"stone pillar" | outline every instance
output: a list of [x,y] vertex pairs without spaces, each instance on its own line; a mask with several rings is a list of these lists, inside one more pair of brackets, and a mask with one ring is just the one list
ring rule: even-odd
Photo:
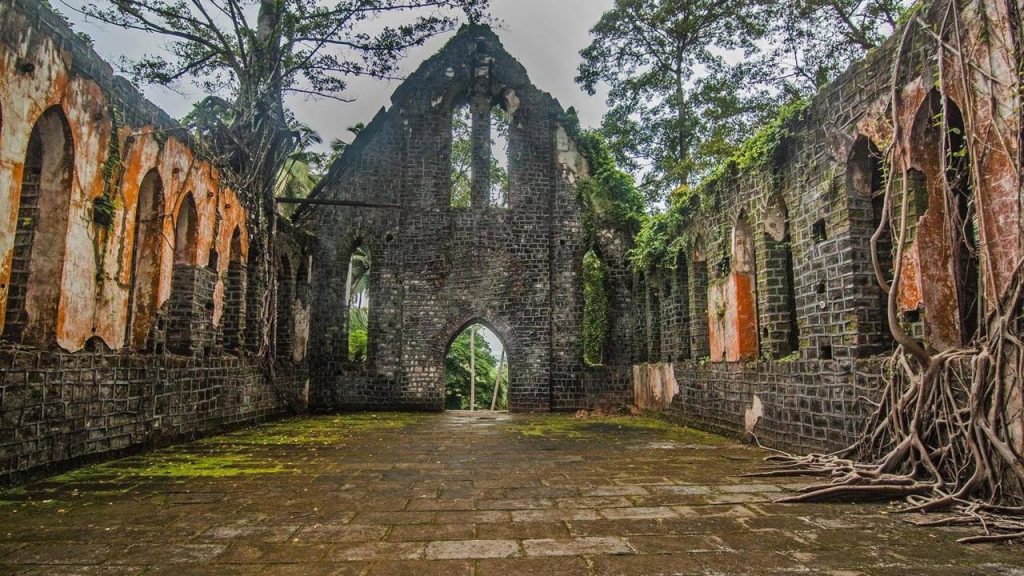
[[237,260],[229,263],[225,281],[224,302],[221,324],[225,351],[236,352],[244,348],[247,317],[246,319],[247,303],[247,272],[244,264]]
[[182,264],[176,264],[173,269],[171,295],[168,304],[168,324],[166,338],[167,349],[174,353],[186,355],[203,355],[210,352],[215,342],[215,332],[212,319],[214,289],[216,282],[216,272],[208,268]]

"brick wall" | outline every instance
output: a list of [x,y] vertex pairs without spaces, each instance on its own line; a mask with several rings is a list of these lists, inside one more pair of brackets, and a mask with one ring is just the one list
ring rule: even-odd
[[132,449],[195,437],[283,415],[301,399],[305,379],[301,371],[281,372],[276,386],[269,386],[258,362],[249,358],[223,357],[192,358],[179,356],[112,353],[72,353],[30,350],[0,344],[0,483],[10,482],[49,470]]
[[[571,179],[579,174],[575,145],[559,124],[562,108],[547,94],[533,87],[521,65],[508,55],[490,29],[467,27],[405,82],[392,97],[390,109],[379,114],[358,137],[315,194],[323,198],[396,203],[399,209],[313,207],[300,212],[297,220],[319,238],[312,292],[315,302],[311,347],[315,369],[314,396],[320,409],[395,406],[426,409],[443,408],[443,364],[447,346],[467,324],[478,321],[490,327],[508,348],[511,408],[515,410],[575,409],[583,404],[582,350],[580,346],[582,241],[578,202]],[[451,207],[451,119],[453,111],[470,102],[475,117],[473,165],[486,165],[489,124],[485,120],[494,105],[503,106],[512,118],[509,133],[509,196],[507,208],[488,205],[489,186],[483,178],[473,178],[470,208]],[[349,256],[359,242],[371,252],[368,365],[352,366],[343,359],[347,339],[345,291]]]
[[[0,143],[0,194],[11,213],[0,228],[0,247],[13,257],[12,291],[7,296],[7,324],[0,345],[0,483],[17,481],[46,471],[147,446],[196,436],[304,410],[308,399],[308,375],[302,355],[291,355],[277,364],[273,382],[253,352],[263,347],[266,276],[259,266],[258,248],[267,238],[248,238],[246,198],[222,186],[218,168],[195,154],[173,120],[139,94],[126,80],[114,76],[110,67],[54,13],[35,0],[0,0],[0,66],[7,82],[0,82],[0,101],[4,113]],[[143,220],[150,220],[161,241],[141,248],[153,260],[148,329],[132,347],[126,343],[135,256],[136,207],[143,179],[158,181],[159,194]],[[113,136],[124,166],[119,185],[110,190],[114,211],[109,229],[96,223],[92,209],[94,199],[109,190],[100,178]],[[287,224],[279,228],[274,247],[293,262],[308,261],[310,239]],[[175,239],[174,216],[190,192],[195,192],[190,216],[198,226],[185,244]],[[49,214],[71,214],[70,223],[47,219]],[[32,338],[20,337],[27,327],[37,332]]]
[[[788,134],[763,163],[728,170],[704,190],[704,200],[683,213],[684,226],[675,233],[694,241],[673,260],[637,276],[635,294],[640,303],[633,347],[647,351],[646,362],[673,363],[680,393],[667,412],[669,419],[741,436],[761,406],[754,433],[764,444],[799,451],[840,449],[855,438],[882,386],[882,360],[891,353],[893,344],[886,317],[886,297],[876,281],[868,244],[879,220],[880,168],[870,160],[892,135],[890,104],[893,60],[901,33],[836,79],[811,100],[805,112],[787,123]],[[935,38],[912,23],[896,84],[905,110],[898,119],[912,155],[907,162],[920,174],[930,174],[918,202],[912,201],[910,259],[902,263],[906,278],[898,306],[910,334],[940,351],[962,336],[948,334],[957,324],[955,277],[946,229],[941,225],[942,196],[934,166],[941,135],[920,136],[921,118],[934,118],[936,96]],[[736,222],[745,219],[753,236],[758,360],[727,362],[708,357],[708,302],[722,297],[720,287],[734,274]],[[998,11],[999,3],[982,3],[963,8],[963,44],[980,49],[1013,50],[1010,43],[985,44],[986,40],[1009,32],[1004,22],[978,18],[977,7]],[[1019,189],[1006,191],[993,183],[1013,177],[1000,162],[989,158],[978,167],[988,203],[1019,211],[1000,200],[1001,195],[1019,198]],[[686,268],[688,309],[654,297],[651,279]],[[950,106],[988,100],[993,85],[968,81],[949,89]],[[1021,119],[1011,116],[997,120],[1003,135],[980,134],[978,139],[995,138],[1000,142],[1016,142]],[[938,22],[948,3],[941,1],[926,6],[920,14],[925,21]],[[1013,258],[990,247],[986,253],[996,270]],[[892,266],[891,239],[880,242],[882,267]],[[687,325],[692,360],[681,354],[678,342],[686,332]],[[944,63],[946,80],[956,77],[958,62]],[[992,112],[981,104],[971,113],[978,119]],[[659,355],[654,340],[660,329],[662,346]],[[1010,60],[1020,62],[1020,54],[1001,53]],[[736,342],[716,342],[717,350]]]

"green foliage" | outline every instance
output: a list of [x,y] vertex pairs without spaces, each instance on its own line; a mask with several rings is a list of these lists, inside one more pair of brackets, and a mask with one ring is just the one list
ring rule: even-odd
[[[500,360],[483,336],[483,326],[473,325],[457,336],[450,346],[445,361],[445,405],[447,409],[467,410],[470,406],[470,371],[471,343],[475,354],[476,394],[476,409],[489,410],[497,374],[497,366]],[[503,370],[497,406],[499,410],[507,409],[507,363]],[[471,338],[471,331],[476,331],[475,337]]]
[[604,349],[607,342],[609,326],[608,315],[609,298],[607,292],[607,275],[605,265],[594,252],[590,251],[585,256],[583,262],[583,283],[584,307],[582,336],[584,359],[589,365],[599,365],[603,364]]
[[587,158],[591,175],[580,181],[577,187],[577,194],[584,206],[583,215],[583,225],[588,242],[592,242],[596,229],[606,227],[621,231],[630,236],[639,230],[644,219],[645,201],[631,176],[619,168],[606,140],[600,132],[595,130],[580,130],[574,116],[568,116],[563,123],[576,140],[582,154]]
[[[608,109],[601,126],[619,163],[632,170],[643,170],[645,177],[642,187],[650,204],[658,204],[669,190],[692,181],[721,158],[728,155],[772,104],[762,91],[743,90],[756,71],[748,57],[758,51],[758,43],[768,34],[772,3],[764,0],[617,0],[592,29],[592,43],[580,53],[583,59],[576,81],[592,95],[601,84],[609,86]],[[734,64],[728,53],[740,56]]]
[[451,156],[451,208],[468,208],[471,204],[471,180],[472,158],[471,125],[471,118],[469,105],[457,108],[453,114],[452,123],[453,138]]
[[368,331],[364,328],[350,328],[349,332],[348,347],[348,357],[350,361],[360,364],[366,363],[368,350]]
[[664,266],[673,268],[679,250],[690,251],[693,240],[683,232],[688,223],[711,210],[717,186],[729,175],[739,171],[760,170],[769,172],[773,178],[778,178],[779,147],[791,136],[794,124],[802,120],[810,100],[796,100],[782,107],[776,117],[765,125],[741,145],[732,156],[724,161],[696,187],[681,186],[673,193],[667,210],[646,216],[634,240],[634,247],[630,253],[631,262],[635,270],[643,270]]
[[671,190],[695,186],[735,153],[738,146],[774,113],[779,103],[809,96],[882,41],[916,8],[907,0],[616,0],[591,30],[592,42],[583,52],[576,81],[592,95],[607,85],[609,109],[601,125],[618,163],[643,177],[641,187],[650,205],[659,205]]
[[368,357],[368,340],[369,318],[369,282],[372,263],[369,250],[365,244],[360,243],[354,250],[349,262],[349,271],[347,288],[349,296],[348,308],[349,312],[348,325],[349,336],[348,345],[348,360],[360,364],[366,364]]
[[109,231],[113,229],[116,210],[116,207],[113,201],[105,195],[97,197],[93,201],[93,222],[99,227]]

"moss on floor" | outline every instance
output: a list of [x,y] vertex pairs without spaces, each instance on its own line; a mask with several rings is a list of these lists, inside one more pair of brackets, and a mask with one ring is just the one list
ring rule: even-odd
[[713,445],[722,445],[730,443],[727,439],[650,417],[616,416],[603,416],[580,418],[569,415],[535,415],[518,419],[510,423],[508,429],[523,436],[579,439],[607,434],[649,433],[654,432],[661,439],[690,444]]
[[201,441],[199,445],[279,446],[290,445],[331,445],[340,443],[358,434],[368,432],[399,429],[424,421],[430,415],[419,413],[389,413],[351,414],[335,416],[322,416],[300,419],[291,419],[254,428],[211,438]]
[[250,475],[293,473],[301,471],[298,463],[282,461],[279,451],[270,452],[271,447],[337,445],[357,436],[377,431],[394,430],[422,422],[431,416],[426,414],[392,413],[375,413],[289,419],[195,442],[81,468],[50,478],[27,494],[24,487],[0,492],[0,507],[18,506],[30,500],[38,502],[75,492],[77,486],[88,485],[87,492],[92,496],[124,494],[139,482],[152,479],[178,481],[207,478],[229,478]]

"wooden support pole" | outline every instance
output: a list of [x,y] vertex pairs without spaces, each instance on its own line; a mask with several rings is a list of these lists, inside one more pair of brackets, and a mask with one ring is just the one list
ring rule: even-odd
[[470,411],[475,411],[475,386],[476,382],[475,373],[475,336],[476,332],[475,327],[471,327],[470,330],[471,346],[470,353]]
[[305,198],[275,198],[275,203],[282,204],[315,205],[322,206],[357,207],[368,208],[391,209],[400,209],[401,205],[390,203],[378,203],[348,200],[317,199]]
[[490,409],[492,412],[496,410],[496,405],[500,387],[502,373],[504,368],[505,360],[505,351],[502,350],[496,376],[491,405]]

